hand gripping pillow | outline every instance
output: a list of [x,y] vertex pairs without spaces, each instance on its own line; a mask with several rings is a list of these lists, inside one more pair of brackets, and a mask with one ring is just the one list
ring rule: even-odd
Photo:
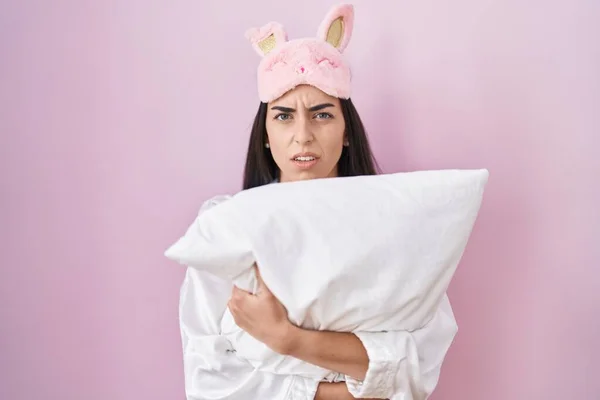
[[[414,330],[423,327],[433,316],[456,270],[477,217],[488,178],[488,170],[423,171],[367,176],[320,179],[268,185],[240,192],[222,203],[200,214],[182,237],[164,253],[167,257],[185,265],[203,270],[229,280],[242,289],[253,292],[256,280],[251,267],[256,263],[266,284],[287,309],[289,318],[295,324],[311,329],[342,331]],[[331,372],[290,357],[285,357],[275,353],[237,327],[228,310],[221,321],[222,333],[232,342],[237,354],[261,370],[323,378]]]

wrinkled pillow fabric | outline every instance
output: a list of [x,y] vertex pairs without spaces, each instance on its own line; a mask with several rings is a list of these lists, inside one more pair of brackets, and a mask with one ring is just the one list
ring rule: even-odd
[[[199,215],[181,238],[165,252],[167,257],[187,266],[204,270],[229,280],[242,289],[254,292],[256,280],[251,267],[256,263],[267,286],[286,308],[291,322],[309,329],[345,331],[417,330],[431,319],[455,272],[466,246],[478,214],[489,175],[487,169],[423,171],[366,176],[320,179],[268,185],[240,192]],[[331,372],[293,358],[276,354],[236,326],[230,313],[226,312],[221,322],[222,332],[232,342],[237,354],[259,369],[321,378]]]

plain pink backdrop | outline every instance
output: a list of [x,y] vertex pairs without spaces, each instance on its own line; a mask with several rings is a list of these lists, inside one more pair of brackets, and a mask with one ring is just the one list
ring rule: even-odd
[[[283,22],[292,38],[314,34],[332,1],[185,1],[27,1],[1,1],[0,13],[0,399],[94,400],[183,399],[183,376],[177,314],[179,288],[184,270],[163,258],[163,251],[183,232],[206,197],[239,189],[249,127],[258,104],[254,78],[258,57],[243,36],[245,30],[273,19]],[[532,1],[505,0],[405,1],[356,1],[356,27],[347,53],[354,67],[354,100],[370,133],[376,154],[386,172],[444,168],[489,168],[491,176],[481,215],[450,292],[460,329],[447,358],[434,400],[597,399],[600,395],[597,362],[600,356],[599,219],[600,79],[599,4],[596,0]]]

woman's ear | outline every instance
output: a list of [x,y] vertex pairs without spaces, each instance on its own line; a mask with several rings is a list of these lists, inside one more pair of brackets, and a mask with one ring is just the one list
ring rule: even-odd
[[333,7],[322,22],[318,30],[317,37],[329,43],[341,52],[343,52],[349,43],[352,33],[354,21],[354,7],[350,4],[344,4]]

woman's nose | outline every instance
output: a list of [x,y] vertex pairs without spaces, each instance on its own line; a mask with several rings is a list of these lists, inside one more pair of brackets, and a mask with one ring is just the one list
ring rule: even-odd
[[309,143],[314,140],[314,136],[309,122],[304,118],[298,120],[297,127],[294,137],[295,142],[300,144]]

